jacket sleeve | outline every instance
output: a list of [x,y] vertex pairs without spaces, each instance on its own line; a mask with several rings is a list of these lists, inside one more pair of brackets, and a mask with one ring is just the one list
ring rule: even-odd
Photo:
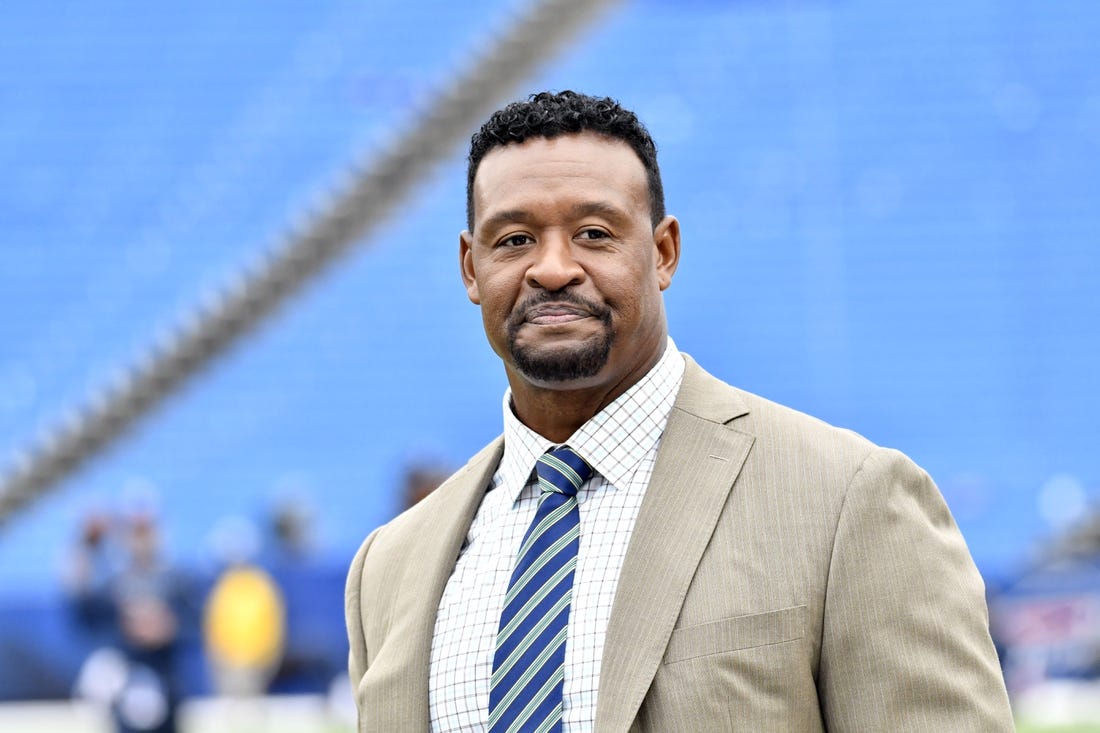
[[345,616],[347,633],[349,644],[349,656],[348,665],[350,680],[357,707],[359,706],[359,696],[357,692],[360,681],[365,674],[368,666],[368,654],[363,619],[362,578],[364,563],[370,546],[380,528],[370,534],[362,544],[353,559],[347,577],[345,591]]
[[984,585],[958,529],[940,493],[926,473],[897,451],[877,449],[868,456],[850,481],[838,521],[827,583],[818,684],[824,720],[829,731],[1014,731],[1014,723],[998,660],[989,634]]

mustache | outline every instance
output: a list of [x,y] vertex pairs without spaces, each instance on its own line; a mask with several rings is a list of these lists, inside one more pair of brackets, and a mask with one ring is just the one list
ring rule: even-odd
[[610,325],[612,316],[610,308],[605,305],[588,299],[582,296],[563,290],[558,291],[541,291],[531,296],[514,308],[508,319],[507,327],[510,332],[516,330],[525,322],[530,311],[542,305],[551,303],[571,306],[589,313],[600,320],[606,325]]

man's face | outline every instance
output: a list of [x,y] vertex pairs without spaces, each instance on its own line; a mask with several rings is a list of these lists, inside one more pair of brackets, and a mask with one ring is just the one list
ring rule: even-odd
[[651,224],[646,174],[642,163],[627,143],[587,132],[549,139],[538,138],[493,149],[481,161],[474,183],[474,232],[463,232],[459,243],[462,273],[471,301],[480,305],[488,339],[511,375],[537,386],[556,389],[627,386],[642,376],[662,352],[667,334],[661,293],[669,284],[680,254],[677,220],[669,216],[654,229]]

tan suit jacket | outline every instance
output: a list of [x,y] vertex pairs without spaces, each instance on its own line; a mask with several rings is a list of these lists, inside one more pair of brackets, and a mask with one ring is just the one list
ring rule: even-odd
[[[747,731],[1013,731],[1010,708],[988,628],[983,583],[944,501],[929,477],[902,454],[720,382],[688,359],[686,373],[660,446],[656,467],[630,541],[606,635],[595,726],[596,733]],[[437,607],[468,528],[503,453],[499,437],[424,501],[370,535],[356,555],[349,574],[346,598],[351,677],[363,732],[426,731],[429,727],[429,659]]]

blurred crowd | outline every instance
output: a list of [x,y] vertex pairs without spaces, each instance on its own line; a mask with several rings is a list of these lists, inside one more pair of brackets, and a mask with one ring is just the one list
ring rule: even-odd
[[[315,558],[312,513],[305,498],[277,501],[260,527],[243,518],[226,517],[210,532],[214,566],[207,569],[182,568],[169,561],[163,544],[164,524],[170,521],[148,505],[115,511],[91,510],[82,518],[63,572],[70,617],[86,651],[73,685],[73,695],[108,709],[119,733],[173,733],[178,730],[177,713],[180,701],[193,694],[246,697],[285,692],[321,693],[340,700],[349,694],[345,671],[346,653],[342,620],[342,567],[322,567]],[[400,490],[402,509],[417,502],[441,484],[448,471],[431,464],[413,464],[405,472]]]

